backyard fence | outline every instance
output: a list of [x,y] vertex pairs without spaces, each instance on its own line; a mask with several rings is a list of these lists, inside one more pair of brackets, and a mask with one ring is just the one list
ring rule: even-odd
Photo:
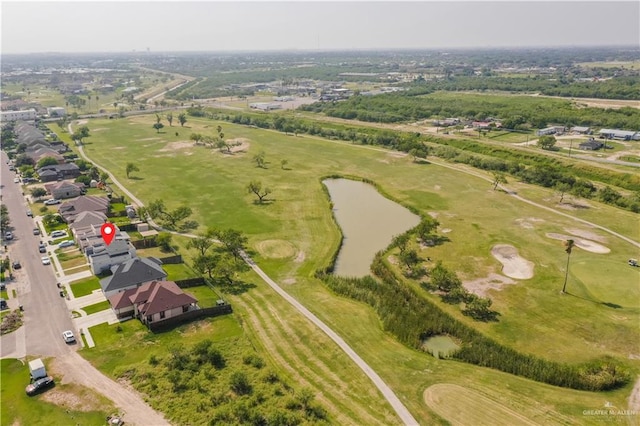
[[183,323],[197,319],[209,317],[213,317],[222,315],[232,313],[232,307],[228,304],[207,308],[205,308],[189,311],[182,314],[177,317],[170,318],[160,321],[147,324],[150,331],[155,332],[166,330]]

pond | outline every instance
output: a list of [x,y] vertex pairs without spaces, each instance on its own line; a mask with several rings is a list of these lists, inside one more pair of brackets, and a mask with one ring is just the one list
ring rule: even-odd
[[461,348],[448,336],[441,335],[439,336],[435,336],[428,339],[423,343],[423,348],[428,352],[432,354],[435,358],[447,357],[453,352]]
[[323,181],[327,188],[334,206],[333,211],[337,222],[342,230],[344,239],[337,258],[334,270],[334,275],[354,277],[362,277],[370,274],[370,266],[376,253],[385,248],[390,244],[394,236],[401,234],[414,227],[419,223],[420,217],[398,204],[384,197],[371,185],[362,182],[345,179],[327,179]]

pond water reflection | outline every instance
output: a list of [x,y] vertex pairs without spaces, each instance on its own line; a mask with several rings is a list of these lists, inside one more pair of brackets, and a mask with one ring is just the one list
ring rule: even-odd
[[401,234],[415,226],[419,223],[421,218],[404,207],[384,197],[371,185],[362,182],[345,179],[327,179],[322,182],[327,186],[334,206],[333,212],[344,236],[343,244],[338,255],[333,274],[340,276],[361,277],[369,274],[371,264],[376,253],[389,245],[395,235]]

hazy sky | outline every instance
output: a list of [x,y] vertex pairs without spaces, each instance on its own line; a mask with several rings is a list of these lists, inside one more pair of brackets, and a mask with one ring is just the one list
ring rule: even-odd
[[423,1],[397,2],[347,1],[231,2],[110,1],[42,2],[1,0],[1,53],[62,52],[129,52],[149,49],[154,52],[165,51],[199,51],[323,49],[423,48],[629,45],[640,46],[640,1],[562,1],[502,1],[492,2],[470,1]]

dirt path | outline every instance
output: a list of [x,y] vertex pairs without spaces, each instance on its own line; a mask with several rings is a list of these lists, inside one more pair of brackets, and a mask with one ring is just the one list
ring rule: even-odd
[[635,384],[629,399],[629,410],[637,412],[640,412],[640,376],[638,376],[638,379]]
[[101,373],[87,361],[75,352],[71,352],[68,356],[56,358],[56,366],[63,376],[62,383],[78,383],[94,390],[111,400],[125,413],[124,418],[127,425],[135,425],[142,426],[147,425],[162,426],[171,424],[161,414],[149,407],[138,393],[119,384]]

